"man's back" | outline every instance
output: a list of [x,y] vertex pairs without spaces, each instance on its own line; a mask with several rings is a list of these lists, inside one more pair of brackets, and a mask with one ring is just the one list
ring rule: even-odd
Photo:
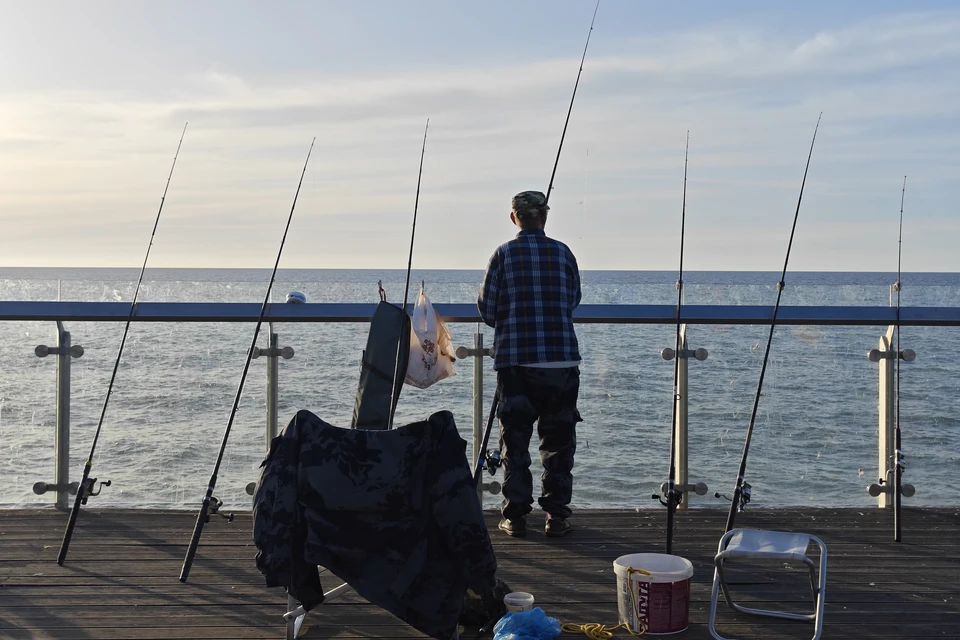
[[498,247],[490,259],[478,304],[480,312],[486,324],[495,327],[496,369],[510,366],[553,363],[575,366],[581,361],[571,314],[581,300],[580,277],[576,258],[566,245],[546,236],[542,229],[524,229],[513,239]]

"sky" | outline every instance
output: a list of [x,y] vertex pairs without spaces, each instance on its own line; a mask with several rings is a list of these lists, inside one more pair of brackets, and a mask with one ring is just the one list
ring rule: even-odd
[[[430,118],[416,220],[414,268],[482,269],[496,245],[511,238],[510,199],[517,191],[547,189],[594,7],[592,0],[348,2],[143,1],[0,2],[0,266],[141,266],[181,132],[189,122],[153,241],[149,267],[272,267],[312,138],[316,138],[280,265],[285,268],[406,268],[425,123]],[[570,245],[583,269],[676,270],[680,249],[685,137],[690,134],[684,241],[685,270],[781,270],[815,125],[822,114],[791,252],[790,269],[812,271],[896,271],[901,187],[906,174],[901,267],[906,271],[958,271],[960,228],[960,7],[953,2],[749,2],[601,0],[554,183],[547,233]]]

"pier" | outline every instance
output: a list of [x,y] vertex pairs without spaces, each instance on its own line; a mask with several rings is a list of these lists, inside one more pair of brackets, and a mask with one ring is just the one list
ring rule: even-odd
[[[67,515],[54,509],[0,510],[0,638],[13,640],[285,638],[286,597],[280,589],[267,589],[255,564],[250,513],[238,513],[233,523],[216,517],[207,526],[188,584],[177,579],[195,517],[191,511],[83,509],[65,566],[55,564]],[[904,508],[903,542],[893,543],[891,510],[866,507],[837,509],[750,509],[739,515],[736,526],[797,531],[821,536],[828,549],[825,638],[847,639],[960,638],[960,508]],[[496,529],[498,514],[489,511],[487,521],[499,565],[498,575],[515,590],[530,591],[547,614],[566,622],[617,624],[618,619],[613,559],[632,552],[663,552],[665,516],[663,509],[575,511],[575,532],[557,540],[544,537],[539,512],[530,515],[527,539],[508,538]],[[674,553],[689,559],[696,569],[691,583],[690,626],[680,637],[698,640],[711,638],[707,628],[713,557],[727,517],[724,509],[691,509],[677,513]],[[423,635],[351,592],[308,614],[300,638],[416,638]],[[770,599],[779,606],[806,607],[810,594],[801,571],[771,565],[732,575],[736,591],[744,600]],[[735,615],[721,602],[717,628],[727,636],[759,639],[812,637],[812,624]],[[322,574],[325,590],[342,583],[334,575]],[[630,637],[621,629],[614,637]],[[462,638],[475,637],[467,629]]]

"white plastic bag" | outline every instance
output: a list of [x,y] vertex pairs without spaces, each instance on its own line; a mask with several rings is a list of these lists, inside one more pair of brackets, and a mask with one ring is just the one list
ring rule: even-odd
[[411,328],[410,355],[405,379],[406,383],[422,389],[428,387],[441,380],[456,374],[454,365],[455,359],[451,335],[421,288],[413,310]]

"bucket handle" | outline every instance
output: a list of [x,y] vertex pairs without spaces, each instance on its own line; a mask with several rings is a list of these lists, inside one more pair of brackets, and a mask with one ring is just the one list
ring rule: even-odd
[[[652,576],[651,572],[643,569],[627,566],[627,582],[630,587],[631,601],[634,613],[637,610],[636,595],[632,586],[632,574],[637,573],[647,576]],[[625,622],[624,624],[627,631],[634,636],[641,636],[645,634],[647,630],[646,624],[638,618],[636,620],[641,629],[639,633],[634,632]]]
[[[645,623],[639,619],[635,620],[641,628],[641,632],[634,632],[628,623],[622,620],[617,626],[608,626],[597,623],[580,624],[570,623],[562,623],[560,628],[563,632],[586,635],[589,639],[604,639],[613,637],[613,632],[621,628],[625,629],[631,636],[638,637],[643,636],[647,630]],[[633,572],[649,576],[653,574],[648,571],[627,566],[627,581],[630,585]],[[631,584],[630,588],[632,608],[636,611],[636,597]]]

